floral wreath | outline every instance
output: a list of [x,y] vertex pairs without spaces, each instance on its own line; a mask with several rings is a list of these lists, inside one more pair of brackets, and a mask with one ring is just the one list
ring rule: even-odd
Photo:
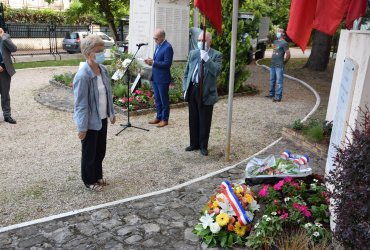
[[254,217],[254,212],[260,209],[252,190],[246,184],[231,184],[227,181],[223,181],[216,194],[212,195],[206,206],[203,208],[203,214],[200,218],[200,222],[194,228],[193,233],[197,234],[210,247],[217,246],[226,247],[224,246],[230,247],[234,245],[244,245],[246,236],[248,236],[252,227],[251,224]]

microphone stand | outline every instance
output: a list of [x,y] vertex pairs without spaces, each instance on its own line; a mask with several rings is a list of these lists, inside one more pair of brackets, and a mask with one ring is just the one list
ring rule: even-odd
[[127,75],[127,88],[128,92],[127,109],[127,123],[125,124],[121,124],[119,125],[124,127],[115,135],[117,136],[126,129],[130,127],[147,131],[149,131],[148,129],[142,128],[135,126],[132,125],[130,121],[130,90],[129,86],[130,80],[129,68],[131,64],[135,59],[136,54],[137,54],[140,49],[142,45],[146,45],[145,44],[139,45],[138,43],[138,47],[132,59],[126,68],[124,75]]

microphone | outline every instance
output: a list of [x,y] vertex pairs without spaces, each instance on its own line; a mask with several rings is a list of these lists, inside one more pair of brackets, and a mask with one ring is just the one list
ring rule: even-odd
[[147,46],[149,44],[147,43],[140,43],[138,44],[135,45],[139,47],[143,46]]

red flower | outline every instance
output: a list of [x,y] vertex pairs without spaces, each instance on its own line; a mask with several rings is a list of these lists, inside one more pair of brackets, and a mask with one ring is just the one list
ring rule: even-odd
[[151,97],[152,95],[151,91],[149,89],[146,94],[147,97]]
[[280,180],[280,181],[272,187],[276,190],[281,190],[281,189],[284,184],[284,180]]
[[259,195],[261,197],[266,197],[268,195],[268,191],[269,185],[264,185],[264,187],[260,190]]
[[284,211],[280,217],[280,219],[284,220],[288,218],[289,214],[285,212]]
[[135,94],[139,95],[142,94],[142,91],[138,89],[136,91],[135,89]]

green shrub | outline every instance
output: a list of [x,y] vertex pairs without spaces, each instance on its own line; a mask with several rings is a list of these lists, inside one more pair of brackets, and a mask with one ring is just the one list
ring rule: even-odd
[[295,130],[302,130],[303,128],[303,124],[299,118],[297,121],[296,119],[293,123],[292,128]]
[[324,137],[324,132],[323,128],[321,124],[319,124],[312,127],[307,128],[304,132],[305,135],[310,139],[316,142],[320,142]]
[[113,84],[112,89],[113,94],[116,98],[120,98],[124,96],[127,96],[128,92],[128,88],[127,85],[126,85],[122,83],[115,83],[117,84]]
[[72,87],[73,79],[75,75],[75,73],[67,72],[65,73],[63,73],[58,75],[54,75],[53,78],[54,80],[62,83],[67,86]]

